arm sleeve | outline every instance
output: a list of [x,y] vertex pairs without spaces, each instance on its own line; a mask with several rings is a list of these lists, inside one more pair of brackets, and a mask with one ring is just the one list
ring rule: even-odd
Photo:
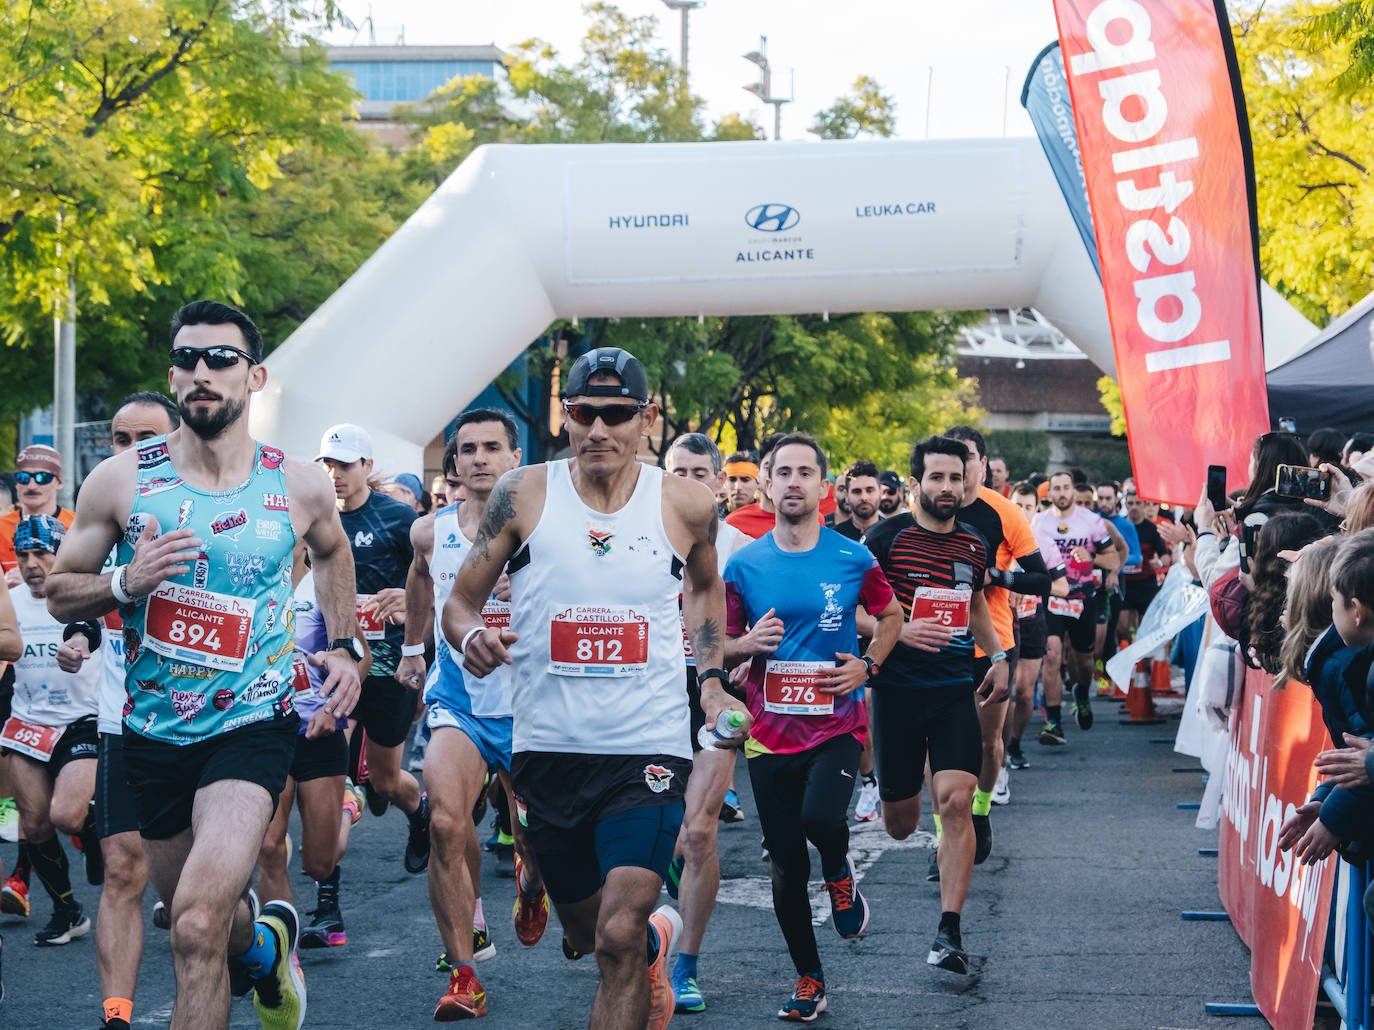
[[891,585],[875,559],[864,575],[860,591],[860,600],[867,612],[875,617],[887,607],[894,595]]
[[1037,547],[1030,553],[1016,558],[1021,567],[1020,571],[993,570],[993,583],[1006,588],[1016,593],[1043,596],[1049,593],[1053,580]]
[[726,631],[729,636],[736,637],[745,633],[748,627],[748,620],[744,600],[734,582],[726,578]]

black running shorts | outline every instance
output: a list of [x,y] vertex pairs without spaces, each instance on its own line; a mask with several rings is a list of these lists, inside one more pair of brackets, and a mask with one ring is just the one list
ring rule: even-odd
[[1080,599],[1084,606],[1083,613],[1076,619],[1046,611],[1048,637],[1058,639],[1068,637],[1070,647],[1080,654],[1092,654],[1095,645],[1096,627],[1095,602],[1093,598]]
[[928,756],[932,773],[957,769],[978,776],[982,762],[982,736],[972,683],[925,689],[870,689],[870,722],[873,734],[875,765],[881,801],[899,802],[919,795],[924,781],[924,768]]
[[390,676],[369,676],[363,680],[360,699],[350,718],[354,719],[366,729],[368,742],[379,747],[391,748],[405,744],[418,707],[420,692],[400,685]]
[[1127,580],[1125,584],[1125,599],[1122,606],[1126,609],[1134,611],[1143,615],[1159,591],[1160,587],[1157,580],[1153,576],[1137,580]]
[[[76,760],[89,759],[93,760],[98,758],[98,744],[97,719],[95,715],[87,715],[68,725],[56,742],[49,760],[43,765],[54,780],[66,765]],[[0,750],[2,754],[17,754],[7,748]]]
[[346,775],[348,766],[348,742],[342,730],[337,730],[320,738],[309,739],[302,733],[297,734],[294,755],[290,770],[291,776],[298,784],[314,779]]
[[538,857],[541,873],[553,901],[569,904],[584,900],[599,890],[611,869],[624,866],[648,869],[665,878],[683,816],[686,781],[693,765],[689,759],[661,755],[613,756],[522,751],[512,757],[511,773],[519,818]]
[[99,750],[95,799],[95,818],[98,837],[102,839],[126,832],[137,832],[139,828],[137,814],[128,780],[123,745],[123,735],[116,733],[100,733],[99,738]]
[[1018,620],[1018,630],[1020,634],[1020,658],[1027,661],[1041,660],[1045,657],[1047,640],[1046,614],[1043,602],[1032,617]]
[[289,717],[251,724],[186,745],[174,745],[144,737],[126,727],[123,737],[126,769],[143,838],[155,840],[168,839],[189,828],[196,791],[221,780],[239,780],[257,784],[268,792],[274,811],[294,756],[299,716],[293,712]]

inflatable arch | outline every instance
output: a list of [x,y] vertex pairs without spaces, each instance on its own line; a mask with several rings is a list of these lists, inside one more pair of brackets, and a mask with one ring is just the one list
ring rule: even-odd
[[[252,431],[299,457],[312,458],[322,429],[341,420],[358,421],[372,433],[381,467],[418,469],[425,444],[557,317],[629,317],[1035,307],[1109,373],[1115,367],[1102,291],[1038,141],[1026,140],[483,146],[473,153],[388,241],[268,359],[269,384],[252,408]],[[1315,330],[1265,286],[1265,329],[1270,348],[1293,349]]]

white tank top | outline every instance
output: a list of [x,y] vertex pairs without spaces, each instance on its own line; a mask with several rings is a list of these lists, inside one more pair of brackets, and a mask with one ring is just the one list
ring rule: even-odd
[[49,614],[44,599],[34,598],[25,584],[21,583],[10,591],[23,643],[23,656],[14,665],[15,675],[12,714],[22,720],[48,727],[66,727],[81,718],[97,713],[103,675],[104,647],[83,663],[79,673],[65,673],[57,666],[57,653],[65,626]]
[[[510,668],[503,665],[482,679],[463,673],[460,659],[445,639],[442,628],[442,611],[471,544],[460,528],[456,504],[439,510],[434,519],[434,540],[429,568],[434,590],[435,627],[434,631],[436,658],[426,678],[425,701],[481,718],[511,717]],[[510,625],[510,604],[490,598],[484,608],[483,615],[488,626]]]
[[548,462],[546,499],[538,525],[508,566],[512,585],[512,629],[520,636],[512,650],[513,750],[594,754],[659,754],[690,759],[690,726],[678,605],[683,563],[668,540],[661,515],[663,471],[641,464],[632,498],[618,512],[607,514],[588,509],[574,489],[567,460]]
[[[98,713],[98,733],[122,735],[123,723],[123,709],[128,696],[126,691],[124,645],[121,618],[117,610],[109,613],[101,620],[103,627],[103,674]],[[102,569],[102,573],[111,571],[117,563],[116,552],[113,548]]]

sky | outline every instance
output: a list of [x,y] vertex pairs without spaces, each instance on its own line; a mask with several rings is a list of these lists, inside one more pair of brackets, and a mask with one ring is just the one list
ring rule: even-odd
[[[775,94],[786,96],[795,72],[795,101],[782,107],[783,139],[815,139],[805,132],[816,112],[827,107],[861,75],[873,76],[896,102],[898,137],[965,138],[1033,134],[1031,125],[1019,103],[1019,92],[1032,59],[1056,34],[1051,0],[796,0],[709,0],[690,15],[689,71],[692,91],[706,100],[708,120],[737,111],[772,131],[773,111],[742,88],[757,79],[757,69],[740,55],[758,48],[760,35],[766,36]],[[368,12],[377,45],[419,44],[493,44],[506,47],[536,35],[554,46],[569,64],[577,57],[588,20],[575,0],[345,0],[341,5],[359,31],[335,31],[327,37],[331,44],[369,43]],[[675,58],[679,53],[680,15],[657,0],[622,0],[616,5],[629,15],[655,15],[659,24],[657,42]]]

